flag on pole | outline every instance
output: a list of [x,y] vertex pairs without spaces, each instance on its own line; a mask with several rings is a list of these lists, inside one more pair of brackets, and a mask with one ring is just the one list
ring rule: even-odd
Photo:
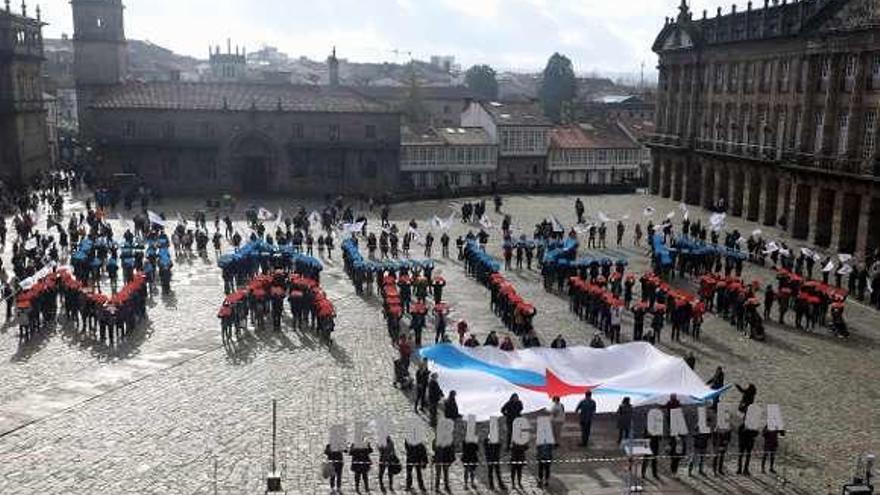
[[830,272],[834,269],[835,265],[836,264],[832,261],[830,261],[823,267],[822,272]]
[[161,216],[152,211],[147,211],[148,218],[151,224],[159,225],[161,227],[165,227],[166,223]]
[[842,253],[838,253],[838,258],[841,263],[846,263],[852,259],[853,258],[851,254]]
[[319,225],[321,220],[320,214],[316,211],[313,210],[309,215],[308,218],[310,224],[313,225]]
[[671,220],[671,219],[675,217],[676,213],[675,211],[670,211],[666,216],[666,218]]
[[343,224],[343,231],[347,233],[355,234],[361,232],[365,224],[364,220],[359,222],[351,223],[347,223]]
[[840,268],[837,272],[837,274],[842,275],[847,275],[853,272],[853,269],[851,265],[845,264],[840,267]]
[[553,232],[558,233],[563,232],[566,230],[565,229],[561,222],[554,216],[552,216],[552,224]]
[[488,216],[484,215],[480,218],[479,222],[481,226],[485,229],[490,229],[494,226],[488,217]]
[[720,229],[724,225],[726,217],[726,213],[713,213],[710,218],[710,223],[713,228]]
[[257,213],[257,218],[262,221],[266,221],[270,220],[275,217],[274,216],[270,211],[262,207],[259,207]]

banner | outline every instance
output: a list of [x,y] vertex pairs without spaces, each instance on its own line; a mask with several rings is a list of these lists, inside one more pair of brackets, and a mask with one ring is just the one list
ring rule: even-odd
[[455,389],[461,414],[473,414],[481,421],[500,414],[500,408],[516,392],[524,405],[524,414],[548,408],[553,397],[559,397],[566,410],[573,412],[586,391],[591,391],[597,406],[596,413],[611,413],[616,411],[623,397],[630,397],[633,406],[665,404],[674,393],[682,404],[703,403],[723,393],[727,389],[713,390],[680,358],[663,353],[649,343],[638,342],[597,349],[582,346],[559,349],[540,347],[507,352],[491,346],[468,348],[452,344],[442,344],[420,349],[420,355],[429,360],[429,368],[438,374],[438,382],[445,393]]
[[365,225],[364,221],[353,223],[347,223],[343,224],[343,231],[347,233],[351,233],[353,234],[360,233]]

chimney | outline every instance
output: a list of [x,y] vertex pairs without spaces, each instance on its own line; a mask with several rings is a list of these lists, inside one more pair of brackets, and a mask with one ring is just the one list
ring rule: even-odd
[[335,87],[339,85],[339,64],[338,60],[336,56],[336,49],[334,45],[331,55],[327,60],[329,75],[329,85]]

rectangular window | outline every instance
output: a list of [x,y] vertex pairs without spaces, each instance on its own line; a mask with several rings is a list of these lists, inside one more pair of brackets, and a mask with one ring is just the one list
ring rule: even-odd
[[814,150],[816,154],[820,154],[822,150],[823,145],[824,121],[824,111],[820,110],[815,113],[814,118]]
[[753,89],[754,73],[754,68],[755,66],[751,63],[747,63],[745,69],[744,92],[747,93],[751,93]]
[[734,93],[738,90],[739,78],[739,65],[735,63],[731,64],[729,81],[728,86],[728,92]]
[[376,126],[374,125],[366,125],[365,128],[365,135],[366,139],[376,139]]
[[822,80],[826,80],[830,77],[831,69],[831,56],[827,56],[822,58],[821,63],[820,75]]
[[838,118],[838,141],[837,146],[838,154],[843,155],[847,154],[848,127],[849,123],[849,114],[841,114]]
[[875,145],[875,137],[877,117],[877,113],[874,109],[866,112],[864,119],[863,144],[862,149],[862,154],[863,158],[869,159],[873,157]]
[[340,129],[338,124],[331,124],[328,129],[328,137],[330,142],[336,142],[340,140]]
[[292,138],[295,139],[300,140],[304,138],[304,129],[302,123],[292,123]]
[[129,120],[124,123],[123,129],[123,137],[130,138],[135,137],[136,133],[136,127],[134,121]]
[[782,92],[788,91],[790,78],[790,61],[787,59],[783,59],[780,63],[780,75],[779,79],[780,81],[780,85],[779,90]]
[[857,63],[857,56],[852,54],[847,56],[846,61],[846,67],[845,72],[847,78],[852,78],[855,76]]

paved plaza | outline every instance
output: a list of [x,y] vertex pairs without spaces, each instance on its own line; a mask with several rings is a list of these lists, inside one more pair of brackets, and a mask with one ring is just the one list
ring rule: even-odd
[[[413,416],[411,400],[392,386],[391,365],[397,351],[389,344],[378,296],[358,297],[343,270],[338,241],[331,261],[325,258],[321,282],[337,309],[336,332],[330,350],[308,331],[249,331],[233,349],[222,344],[216,312],[225,295],[215,257],[176,261],[172,295],[155,294],[148,308],[149,322],[116,349],[94,344],[63,324],[20,346],[14,326],[3,326],[0,336],[0,484],[1,494],[262,493],[271,450],[270,401],[277,398],[279,461],[287,493],[327,493],[319,471],[329,425],[378,416],[406,419]],[[765,343],[745,339],[724,321],[708,315],[702,341],[662,342],[661,349],[672,354],[695,353],[698,373],[707,379],[718,365],[724,366],[728,383],[756,384],[759,403],[780,403],[787,423],[776,475],[670,478],[667,460],[661,460],[662,482],[647,482],[646,493],[838,493],[858,453],[880,450],[880,368],[880,314],[852,300],[845,311],[853,335],[847,340],[836,339],[825,328],[809,333],[769,323]],[[611,425],[602,420],[596,444],[587,452],[577,449],[575,439],[566,439],[554,470],[550,493],[624,493],[626,465],[618,457]],[[567,299],[544,291],[538,271],[506,272],[521,294],[537,306],[536,330],[544,346],[561,332],[571,345],[587,345],[595,330],[569,312]],[[632,246],[632,222],[646,222],[642,209],[653,205],[655,224],[679,206],[667,199],[639,195],[583,197],[588,217],[603,212],[613,218],[630,215],[624,246],[613,246],[613,228],[609,228],[609,247],[602,254],[630,259],[629,270],[642,274],[649,269],[644,249]],[[452,307],[452,320],[464,319],[481,340],[490,330],[506,331],[489,308],[489,291],[465,275],[460,261],[439,258],[439,241],[433,249],[437,267],[448,282],[444,295]],[[503,211],[512,215],[514,224],[530,236],[534,224],[553,214],[565,225],[574,224],[574,197],[556,196],[506,196]],[[433,215],[447,217],[466,198],[392,205],[391,219],[402,228],[414,217],[425,232]],[[173,200],[154,207],[173,218],[178,210],[186,216],[200,207],[201,200]],[[283,207],[290,214],[299,202],[278,198],[258,204],[274,212]],[[773,279],[771,270],[747,264],[744,278]],[[488,250],[501,260],[501,233],[493,230]],[[727,226],[749,234],[757,225],[730,218]],[[539,492],[531,465],[524,481],[526,493]],[[398,454],[403,455],[402,421],[393,422]],[[461,467],[453,468],[453,492],[463,492]],[[474,228],[455,221],[450,234],[454,238]],[[246,232],[241,203],[234,217],[241,233]],[[354,493],[352,478],[346,465],[343,491]],[[785,233],[763,227],[765,238],[784,238]],[[84,202],[72,198],[68,211],[83,211]],[[631,318],[624,318],[624,341],[631,337]],[[707,218],[708,212],[691,207],[691,218]],[[466,492],[486,494],[485,480],[478,478],[479,489]],[[675,285],[697,292],[694,284],[679,280]],[[370,229],[378,228],[377,211],[370,215]],[[11,239],[7,239],[3,259],[8,262]],[[739,401],[735,389],[724,400]],[[493,223],[500,226],[501,217],[490,212]],[[728,471],[735,471],[735,458],[730,456]],[[396,490],[402,491],[402,477],[396,477]],[[120,236],[121,220],[112,220]],[[752,473],[760,472],[753,459]]]

